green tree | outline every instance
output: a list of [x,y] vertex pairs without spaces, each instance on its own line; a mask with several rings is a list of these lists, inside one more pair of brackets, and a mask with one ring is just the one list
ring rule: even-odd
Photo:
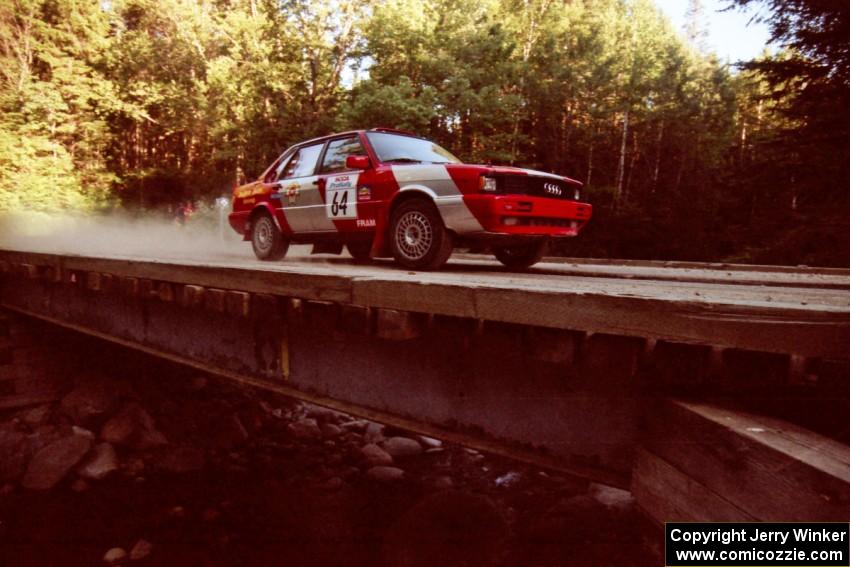
[[115,104],[111,83],[96,69],[103,52],[108,21],[97,5],[59,0],[15,0],[0,5],[0,209],[25,208],[39,210],[52,210],[93,206],[104,200],[113,178],[101,156],[108,139],[106,117]]

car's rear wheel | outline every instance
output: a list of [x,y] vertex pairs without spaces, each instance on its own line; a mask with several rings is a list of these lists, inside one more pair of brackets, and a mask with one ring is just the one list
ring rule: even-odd
[[443,266],[451,255],[453,248],[452,235],[446,228],[439,213],[433,203],[423,198],[413,198],[400,204],[392,215],[390,226],[390,235],[392,254],[396,261],[405,267],[421,270],[436,270]]
[[286,255],[289,245],[289,241],[281,232],[270,215],[266,213],[261,213],[255,219],[252,225],[251,234],[251,241],[254,252],[258,259],[268,261],[280,260]]
[[370,254],[372,245],[372,241],[355,241],[346,243],[346,248],[356,263],[367,263],[372,259]]
[[494,256],[504,265],[512,269],[525,269],[535,264],[541,260],[547,248],[547,242],[543,240],[528,243],[506,246],[498,246],[493,248]]

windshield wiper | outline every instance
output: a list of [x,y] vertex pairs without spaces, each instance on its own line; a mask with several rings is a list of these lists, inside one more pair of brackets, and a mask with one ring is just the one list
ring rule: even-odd
[[412,158],[404,157],[397,157],[399,158],[394,158],[383,160],[385,163],[389,163],[393,162],[396,163],[422,163],[422,160]]

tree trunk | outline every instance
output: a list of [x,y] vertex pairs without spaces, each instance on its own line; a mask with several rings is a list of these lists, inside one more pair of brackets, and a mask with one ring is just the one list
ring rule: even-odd
[[660,168],[662,153],[662,145],[665,122],[662,118],[659,127],[657,142],[657,150],[653,173],[651,192],[654,194],[657,189],[657,186],[660,173]]
[[617,181],[614,202],[614,210],[618,208],[623,193],[625,168],[625,160],[629,127],[629,123],[630,109],[627,107],[624,114],[623,123],[622,136],[617,174]]
[[628,171],[623,196],[624,200],[628,198],[630,191],[635,165],[639,156],[639,149],[637,132],[634,132],[632,136],[633,140],[633,148],[629,163]]

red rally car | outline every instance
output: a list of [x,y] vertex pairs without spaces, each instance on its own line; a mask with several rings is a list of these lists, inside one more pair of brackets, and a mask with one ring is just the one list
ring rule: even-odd
[[423,270],[438,269],[447,261],[455,245],[489,246],[499,261],[512,268],[525,268],[539,261],[550,238],[574,237],[591,218],[592,206],[579,201],[581,182],[565,177],[521,168],[465,164],[435,143],[406,132],[383,128],[336,134],[299,143],[286,150],[257,180],[234,190],[230,225],[252,243],[255,254],[262,260],[282,259],[291,243],[314,243],[314,251],[341,253],[343,244],[357,261],[390,256],[405,267]]

